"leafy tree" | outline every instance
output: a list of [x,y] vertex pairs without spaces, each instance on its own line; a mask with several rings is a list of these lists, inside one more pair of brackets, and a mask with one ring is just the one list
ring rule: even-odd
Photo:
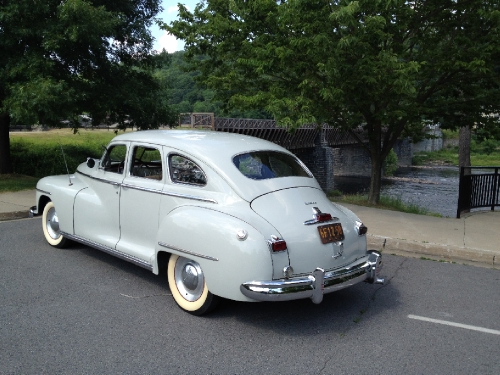
[[[415,140],[422,138],[424,125],[430,123],[442,123],[453,129],[465,124],[483,124],[485,128],[498,123],[498,119],[486,118],[487,114],[500,112],[499,68],[500,35],[499,30],[500,14],[498,0],[335,0],[206,0],[199,4],[192,13],[180,5],[180,19],[163,27],[186,42],[186,56],[192,69],[200,71],[200,80],[216,92],[215,99],[234,106],[263,109],[271,113],[284,127],[293,128],[306,123],[329,124],[349,131],[365,147],[371,158],[370,202],[377,203],[380,197],[382,164],[398,138],[407,136]],[[356,130],[361,126],[368,138],[368,143],[362,143]],[[208,57],[200,61],[200,55]]]
[[[177,51],[170,55],[171,63],[157,73],[170,83],[167,91],[169,99],[169,103],[176,111],[181,113],[202,112],[212,112],[219,117],[248,118],[260,119],[261,118],[270,118],[269,114],[262,110],[240,110],[229,106],[225,106],[222,102],[214,99],[214,90],[206,88],[204,84],[197,79],[201,75],[196,69],[192,71],[187,71],[187,65],[184,59],[184,51]],[[199,55],[198,60],[203,60],[205,57]]]
[[151,51],[153,39],[148,28],[155,20],[155,16],[160,10],[160,0],[43,0],[0,0],[0,173],[12,172],[9,150],[9,126],[11,122],[40,123],[45,125],[60,126],[60,121],[69,119],[74,127],[78,127],[78,115],[85,112],[91,115],[95,123],[108,122],[118,122],[123,127],[126,123],[142,128],[154,127],[172,121],[173,115],[166,106],[164,97],[165,83],[152,76],[153,70],[165,63],[168,56],[152,56]]

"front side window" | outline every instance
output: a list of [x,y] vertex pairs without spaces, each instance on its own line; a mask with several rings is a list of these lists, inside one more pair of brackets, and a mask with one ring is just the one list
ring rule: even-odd
[[292,176],[305,177],[311,177],[307,171],[302,166],[298,160],[292,156],[281,152],[271,151],[256,151],[235,156],[233,159],[234,164],[242,174],[249,178],[258,180]]
[[130,172],[131,176],[141,177],[146,178],[158,180],[162,180],[162,167],[161,154],[159,150],[155,148],[139,146],[135,146],[133,150],[133,154]]
[[101,161],[101,166],[105,171],[119,174],[123,174],[124,167],[127,149],[125,145],[114,145],[107,148]]
[[199,166],[191,160],[180,155],[171,155],[169,159],[169,164],[170,176],[173,182],[180,183],[197,185],[202,186],[206,185],[207,181],[205,174]]

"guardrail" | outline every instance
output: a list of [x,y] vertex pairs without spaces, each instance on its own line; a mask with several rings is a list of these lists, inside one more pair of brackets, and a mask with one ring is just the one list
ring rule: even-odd
[[[459,192],[457,214],[457,218],[460,218],[461,212],[476,208],[490,207],[492,211],[497,207],[500,207],[500,175],[499,173],[500,167],[460,167]],[[485,170],[492,172],[484,173],[480,172]]]

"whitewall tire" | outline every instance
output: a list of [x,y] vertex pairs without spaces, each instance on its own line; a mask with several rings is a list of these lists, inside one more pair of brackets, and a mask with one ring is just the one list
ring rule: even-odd
[[48,202],[45,206],[43,211],[42,220],[42,226],[44,235],[47,242],[52,246],[59,248],[63,248],[67,243],[67,239],[60,234],[59,221],[55,207],[52,202]]
[[194,315],[202,315],[212,310],[217,305],[219,298],[210,293],[206,285],[205,278],[200,266],[198,263],[189,259],[171,254],[168,265],[168,281],[172,295],[176,303],[184,310]]

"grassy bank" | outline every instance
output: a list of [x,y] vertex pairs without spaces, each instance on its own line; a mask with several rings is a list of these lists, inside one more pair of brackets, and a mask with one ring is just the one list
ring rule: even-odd
[[74,172],[77,166],[81,163],[85,161],[87,157],[93,157],[97,158],[102,155],[103,149],[115,135],[114,131],[102,130],[86,130],[82,129],[74,135],[71,129],[58,129],[41,132],[22,132],[10,134],[11,150],[11,157],[15,174],[31,176],[40,178],[49,175],[63,174],[67,173],[66,168],[61,150],[61,146],[63,148],[69,171]]

